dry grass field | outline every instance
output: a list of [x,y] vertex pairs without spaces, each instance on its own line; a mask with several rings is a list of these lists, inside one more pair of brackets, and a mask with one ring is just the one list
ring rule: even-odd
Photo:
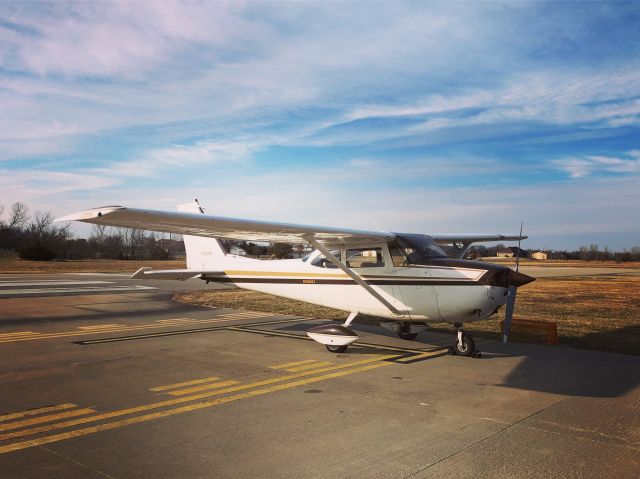
[[113,260],[79,260],[57,261],[29,261],[12,258],[0,258],[0,273],[53,273],[76,272],[134,272],[141,267],[145,266],[160,269],[173,269],[186,268],[185,260],[159,261]]
[[[640,355],[640,276],[604,276],[578,277],[570,279],[541,279],[520,289],[515,314],[517,318],[557,322],[560,344],[589,349],[601,350]],[[260,293],[236,289],[187,293],[176,296],[178,300],[199,305],[225,307],[325,319],[344,320],[346,313]],[[496,339],[500,339],[500,323],[505,315],[502,309],[497,315],[487,320],[469,325],[466,329],[475,336]],[[541,336],[513,333],[512,341],[542,342]],[[433,323],[435,331],[453,331],[445,323]]]

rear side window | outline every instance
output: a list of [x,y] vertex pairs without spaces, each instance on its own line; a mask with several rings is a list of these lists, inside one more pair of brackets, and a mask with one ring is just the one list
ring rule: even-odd
[[382,248],[367,248],[363,249],[351,249],[347,250],[346,263],[348,267],[353,268],[382,267],[386,266],[385,265],[383,257]]

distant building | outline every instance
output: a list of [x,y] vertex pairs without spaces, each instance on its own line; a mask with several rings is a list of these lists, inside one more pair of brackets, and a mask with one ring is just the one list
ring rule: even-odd
[[531,254],[531,258],[535,260],[546,260],[549,258],[548,257],[547,253],[539,251],[537,251]]
[[513,251],[511,249],[507,248],[501,248],[497,250],[496,256],[499,257],[514,257],[515,255]]

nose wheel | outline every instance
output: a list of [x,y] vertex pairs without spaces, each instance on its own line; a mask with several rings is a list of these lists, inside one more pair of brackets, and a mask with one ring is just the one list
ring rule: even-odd
[[474,341],[470,335],[466,334],[463,330],[461,325],[456,324],[455,326],[457,330],[457,337],[455,342],[450,351],[455,355],[463,356],[468,357],[480,357],[480,352],[476,350],[476,346]]

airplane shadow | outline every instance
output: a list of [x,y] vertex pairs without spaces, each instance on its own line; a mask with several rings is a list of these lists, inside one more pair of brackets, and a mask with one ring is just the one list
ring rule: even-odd
[[[511,342],[504,344],[498,341],[480,338],[478,342],[482,353],[481,359],[459,358],[463,360],[474,361],[469,365],[474,367],[479,364],[491,365],[493,361],[506,359],[515,364],[506,374],[498,386],[503,387],[579,397],[610,398],[620,397],[637,388],[640,383],[640,356],[572,348],[566,344],[551,345]],[[420,334],[416,341],[403,341],[403,348],[412,349],[421,349],[430,347],[449,347],[454,339],[454,335],[429,330]],[[366,324],[353,324],[352,329],[381,336],[397,338],[394,334],[383,328]],[[389,350],[359,346],[355,343],[346,354],[389,354],[392,345]],[[580,339],[583,343],[603,345],[612,334],[608,332],[594,333]],[[623,328],[615,333],[631,338],[640,338],[640,325]],[[301,332],[309,329],[309,324],[297,323],[277,328],[282,331]],[[568,343],[575,342],[570,338],[560,338]],[[385,343],[370,340],[371,343]],[[500,364],[494,367],[505,367]]]

